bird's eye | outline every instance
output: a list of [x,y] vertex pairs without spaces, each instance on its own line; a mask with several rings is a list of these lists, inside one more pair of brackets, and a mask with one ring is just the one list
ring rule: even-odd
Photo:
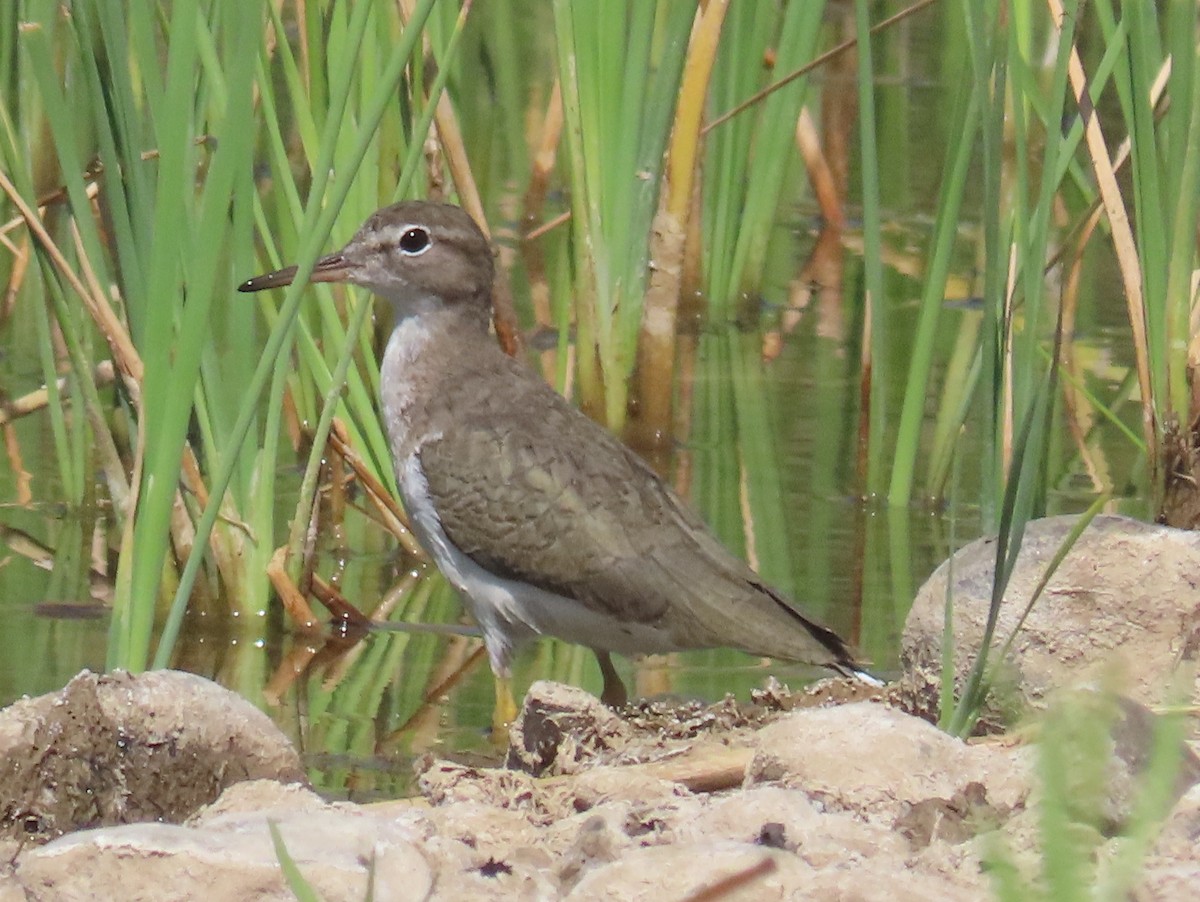
[[418,227],[409,227],[402,235],[399,242],[399,246],[402,252],[409,255],[419,255],[429,248],[431,241],[429,233],[426,229]]

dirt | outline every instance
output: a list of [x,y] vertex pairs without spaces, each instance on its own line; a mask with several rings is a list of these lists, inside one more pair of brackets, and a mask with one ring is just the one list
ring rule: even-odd
[[[948,588],[954,593],[956,666],[977,646],[989,596],[985,588],[994,549],[986,540],[964,549],[923,589],[905,629],[905,676],[882,691],[836,679],[797,692],[772,681],[745,700],[725,699],[715,704],[642,702],[615,713],[578,688],[538,682],[528,692],[503,768],[478,767],[429,757],[420,762],[419,796],[370,806],[326,801],[305,785],[275,727],[241,698],[199,678],[176,674],[80,676],[60,694],[22,702],[0,714],[7,782],[0,782],[10,839],[0,886],[0,902],[10,899],[291,899],[280,865],[281,847],[323,899],[868,899],[980,899],[994,895],[996,874],[1008,872],[1032,888],[1042,879],[1044,738],[1065,762],[1063,831],[1087,850],[1080,879],[1090,879],[1122,855],[1155,751],[1164,701],[1194,701],[1200,555],[1193,535],[1106,517],[1088,529],[1045,586],[1041,619],[1031,616],[1005,661],[1003,691],[983,722],[990,735],[960,740],[935,728],[942,604]],[[1161,831],[1148,848],[1133,899],[1186,899],[1200,886],[1200,767],[1189,722],[1186,741],[1172,746],[1180,760]],[[1057,518],[1031,525],[1001,621],[1019,615],[1069,525]]]

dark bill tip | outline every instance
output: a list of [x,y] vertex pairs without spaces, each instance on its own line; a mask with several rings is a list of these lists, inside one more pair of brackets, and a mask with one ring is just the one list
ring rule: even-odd
[[[348,263],[343,253],[339,252],[322,258],[316,262],[309,278],[309,282],[341,282],[347,280],[349,271]],[[297,270],[297,266],[290,266],[279,270],[254,277],[239,285],[237,291],[247,293],[261,291],[290,285],[294,280]]]
[[296,266],[292,266],[251,278],[239,285],[237,291],[246,293],[259,291],[286,286],[292,283],[297,270]]

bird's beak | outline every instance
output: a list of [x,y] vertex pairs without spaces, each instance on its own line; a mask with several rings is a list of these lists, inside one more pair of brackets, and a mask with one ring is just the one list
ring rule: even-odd
[[[323,257],[316,262],[309,278],[309,282],[344,282],[348,280],[350,269],[348,260],[343,250]],[[237,287],[239,292],[254,292],[287,286],[293,283],[297,270],[297,266],[290,266],[282,269],[251,278]]]

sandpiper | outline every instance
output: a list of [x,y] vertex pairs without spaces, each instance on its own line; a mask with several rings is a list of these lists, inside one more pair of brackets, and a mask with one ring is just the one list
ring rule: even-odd
[[[494,260],[488,241],[470,216],[456,206],[407,200],[375,212],[342,250],[318,260],[310,277],[313,282],[345,282],[363,287],[392,304],[396,321],[381,364],[382,410],[402,500],[417,538],[459,593],[482,631],[497,684],[497,719],[507,722],[515,715],[510,688],[511,663],[518,646],[535,636],[553,636],[594,649],[604,677],[604,701],[621,706],[627,695],[609,656],[728,646],[758,655],[816,664],[872,681],[838,635],[804,613],[721,545],[701,519],[633,452],[563,398],[529,368],[504,353],[489,333]],[[252,292],[291,284],[295,266],[249,279],[238,290]]]

